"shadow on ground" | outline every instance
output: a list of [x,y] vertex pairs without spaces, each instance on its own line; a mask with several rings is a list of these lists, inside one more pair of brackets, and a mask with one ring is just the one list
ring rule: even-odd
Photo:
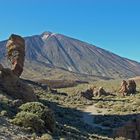
[[[58,123],[58,125],[62,131],[61,130],[61,135],[68,136],[73,138],[82,140],[92,138],[92,136],[96,135],[108,137],[113,138],[113,130],[123,125],[124,125],[124,123],[136,118],[140,114],[128,115],[93,115],[87,112],[83,112],[80,110],[79,110],[72,108],[65,108],[58,104],[44,99],[40,99],[41,102],[49,107],[53,110],[55,114],[56,120]],[[89,120],[86,122],[84,122],[83,117],[84,116],[86,116]]]

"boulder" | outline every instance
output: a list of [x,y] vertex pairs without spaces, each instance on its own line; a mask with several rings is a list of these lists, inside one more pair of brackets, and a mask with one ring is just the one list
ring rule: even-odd
[[120,87],[119,93],[120,93],[124,96],[130,94],[135,94],[136,92],[136,84],[134,80],[128,80],[128,82],[124,80],[123,80]]
[[103,95],[105,96],[109,95],[109,93],[105,91],[103,87],[95,88],[97,87],[94,87],[90,88],[83,92],[81,92],[81,96],[82,96],[90,100],[92,100],[92,96],[93,97],[99,96],[99,97]]
[[93,91],[94,90],[90,89],[85,90],[87,91],[81,92],[81,96],[87,99],[92,100],[93,95]]
[[121,95],[123,96],[127,95],[128,91],[127,85],[128,85],[126,81],[124,80],[123,80],[120,87],[119,92],[119,93],[123,94]]
[[30,86],[22,82],[17,75],[15,75],[11,69],[5,68],[4,69],[1,65],[0,83],[0,88],[5,91],[8,95],[15,99],[20,99],[24,101],[24,102],[33,101],[37,101],[37,98],[32,89]]
[[136,92],[136,84],[134,80],[128,80],[128,93],[131,94],[135,94]]
[[94,97],[99,96],[99,97],[103,95],[105,96],[109,95],[109,93],[105,91],[103,87],[98,87],[100,88],[95,88],[93,89],[93,93]]
[[102,96],[102,95],[106,96],[110,94],[106,92],[103,87],[100,87],[98,90],[98,96]]

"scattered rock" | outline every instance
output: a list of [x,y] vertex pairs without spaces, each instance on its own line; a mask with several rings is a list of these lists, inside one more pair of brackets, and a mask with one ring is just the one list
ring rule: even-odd
[[22,105],[23,103],[23,101],[19,99],[15,99],[17,100],[13,100],[11,104],[12,106],[17,108],[18,107]]
[[133,140],[140,140],[140,116],[139,118],[133,119],[133,120],[128,122],[121,127],[114,130],[114,137],[122,137]]
[[81,92],[81,96],[82,96],[90,100],[92,100],[92,96],[93,97],[99,96],[99,97],[103,95],[105,96],[109,95],[111,95],[102,88],[104,87],[100,87],[98,88],[95,87],[88,89],[84,92]]
[[[5,117],[0,117],[0,140],[23,140],[22,137],[26,137],[27,136],[31,134],[29,133],[27,133],[24,128],[19,127],[15,125],[11,124],[7,118],[8,117],[3,116]],[[16,139],[19,137],[20,137],[20,139]]]

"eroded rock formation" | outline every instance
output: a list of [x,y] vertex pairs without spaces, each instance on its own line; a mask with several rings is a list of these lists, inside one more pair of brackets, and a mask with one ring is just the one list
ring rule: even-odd
[[136,82],[133,80],[128,80],[128,93],[131,94],[135,94],[136,92]]
[[110,95],[110,93],[106,92],[103,87],[95,88],[97,87],[92,87],[88,89],[84,92],[81,92],[81,95],[86,98],[90,100],[93,98],[91,97],[95,97],[98,96],[99,97],[103,95],[106,96]]
[[100,88],[94,88],[93,91],[93,95],[94,97],[98,96],[99,97],[103,95],[105,96],[109,95],[109,93],[105,91],[103,87],[98,87]]
[[135,94],[136,92],[136,84],[134,80],[128,80],[128,82],[124,80],[123,80],[120,87],[119,93],[120,93],[124,96],[130,94]]
[[12,65],[12,70],[14,73],[15,74],[19,77],[22,74],[23,70],[25,55],[25,42],[23,38],[17,35],[13,34],[9,37],[9,39],[6,45],[7,51],[7,56],[10,61]]
[[126,81],[124,80],[123,80],[120,87],[119,93],[121,93],[124,97],[128,92],[128,90],[127,85],[128,85]]
[[25,46],[24,39],[21,37],[17,35],[11,35],[8,41],[6,46],[7,48],[8,60],[9,58],[12,64],[12,69],[6,68],[4,68],[0,63],[0,88],[8,94],[6,95],[8,95],[15,99],[21,99],[25,102],[32,101],[37,101],[37,98],[33,91],[31,87],[23,82],[22,81],[19,77],[21,74],[23,70],[24,62],[25,50]]
[[93,95],[93,91],[94,90],[90,89],[85,90],[87,91],[81,92],[81,96],[87,99],[92,100]]

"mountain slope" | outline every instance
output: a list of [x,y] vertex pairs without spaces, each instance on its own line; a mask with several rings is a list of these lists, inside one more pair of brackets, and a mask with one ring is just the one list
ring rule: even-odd
[[[140,63],[124,58],[121,57],[103,49],[97,47],[93,45],[77,40],[60,34],[56,34],[49,32],[44,32],[43,34],[34,36],[28,37],[25,38],[26,42],[26,61],[25,66],[26,68],[34,71],[41,73],[45,75],[44,68],[48,68],[49,70],[53,69],[58,69],[62,71],[70,71],[75,73],[100,76],[111,77],[115,78],[118,77],[131,77],[135,76],[140,75]],[[1,42],[0,43],[0,53],[0,62],[5,63],[6,65],[5,59],[5,41]],[[28,67],[31,66],[31,68]],[[47,74],[47,69],[46,72]]]

